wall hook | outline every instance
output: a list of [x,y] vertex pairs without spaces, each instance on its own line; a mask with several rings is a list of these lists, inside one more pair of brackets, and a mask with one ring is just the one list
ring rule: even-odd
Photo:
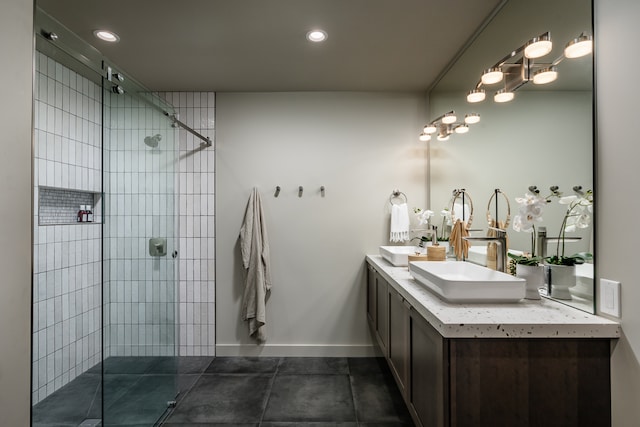
[[302,197],[303,191],[303,187],[301,186],[299,186],[298,191],[298,197]]
[[279,196],[281,189],[281,187],[280,186],[276,186],[276,188],[274,196],[275,197],[277,198]]
[[325,197],[325,186],[322,186],[320,187],[321,197]]

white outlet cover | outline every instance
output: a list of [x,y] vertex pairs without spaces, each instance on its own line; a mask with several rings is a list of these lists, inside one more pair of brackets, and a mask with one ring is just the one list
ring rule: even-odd
[[621,283],[619,282],[601,278],[600,280],[599,305],[601,313],[606,314],[620,318],[621,317],[620,308],[620,291]]

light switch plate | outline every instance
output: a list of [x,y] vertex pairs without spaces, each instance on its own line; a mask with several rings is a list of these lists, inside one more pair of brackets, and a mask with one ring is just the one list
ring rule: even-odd
[[606,314],[620,318],[621,317],[620,308],[620,291],[621,283],[619,282],[601,278],[600,281],[599,304],[601,313]]

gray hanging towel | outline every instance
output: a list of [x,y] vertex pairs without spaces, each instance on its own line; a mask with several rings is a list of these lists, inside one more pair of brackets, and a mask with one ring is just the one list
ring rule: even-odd
[[266,301],[267,295],[271,288],[270,258],[266,224],[260,194],[254,187],[249,199],[239,237],[243,264],[246,274],[244,293],[242,303],[242,319],[248,322],[249,335],[263,342],[266,338]]

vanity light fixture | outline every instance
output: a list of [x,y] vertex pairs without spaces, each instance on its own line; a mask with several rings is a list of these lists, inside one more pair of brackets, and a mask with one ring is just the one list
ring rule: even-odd
[[100,39],[104,41],[110,42],[112,43],[117,42],[121,39],[119,37],[116,33],[106,30],[95,30],[93,33],[95,37]]
[[568,42],[564,50],[564,56],[567,58],[578,58],[592,53],[593,49],[593,42],[592,37],[582,33],[580,36]]
[[476,113],[472,113],[466,114],[463,122],[459,122],[454,111],[450,111],[436,118],[426,125],[424,127],[422,132],[419,136],[419,140],[424,142],[432,140],[432,135],[437,133],[436,139],[439,141],[444,141],[448,140],[450,135],[454,133],[461,134],[467,133],[470,129],[468,125],[480,122],[480,115]]
[[524,50],[524,54],[527,58],[532,59],[538,58],[546,55],[551,52],[552,48],[552,43],[549,32],[543,34],[530,40],[525,46]]
[[472,103],[482,102],[486,97],[484,86],[501,83],[501,88],[494,94],[494,101],[499,103],[508,102],[514,99],[516,91],[529,82],[539,85],[549,84],[558,78],[558,65],[566,58],[576,58],[587,55],[593,51],[593,42],[592,37],[584,33],[567,43],[562,55],[550,63],[540,63],[533,61],[550,53],[553,47],[550,32],[545,32],[527,42],[504,57],[493,66],[483,71],[479,80],[474,89],[467,93],[467,102]]
[[306,33],[306,39],[312,42],[321,42],[326,40],[328,36],[326,32],[318,29],[319,30],[312,30]]
[[558,75],[556,66],[546,67],[535,72],[533,76],[533,84],[546,84],[552,82],[556,80]]

